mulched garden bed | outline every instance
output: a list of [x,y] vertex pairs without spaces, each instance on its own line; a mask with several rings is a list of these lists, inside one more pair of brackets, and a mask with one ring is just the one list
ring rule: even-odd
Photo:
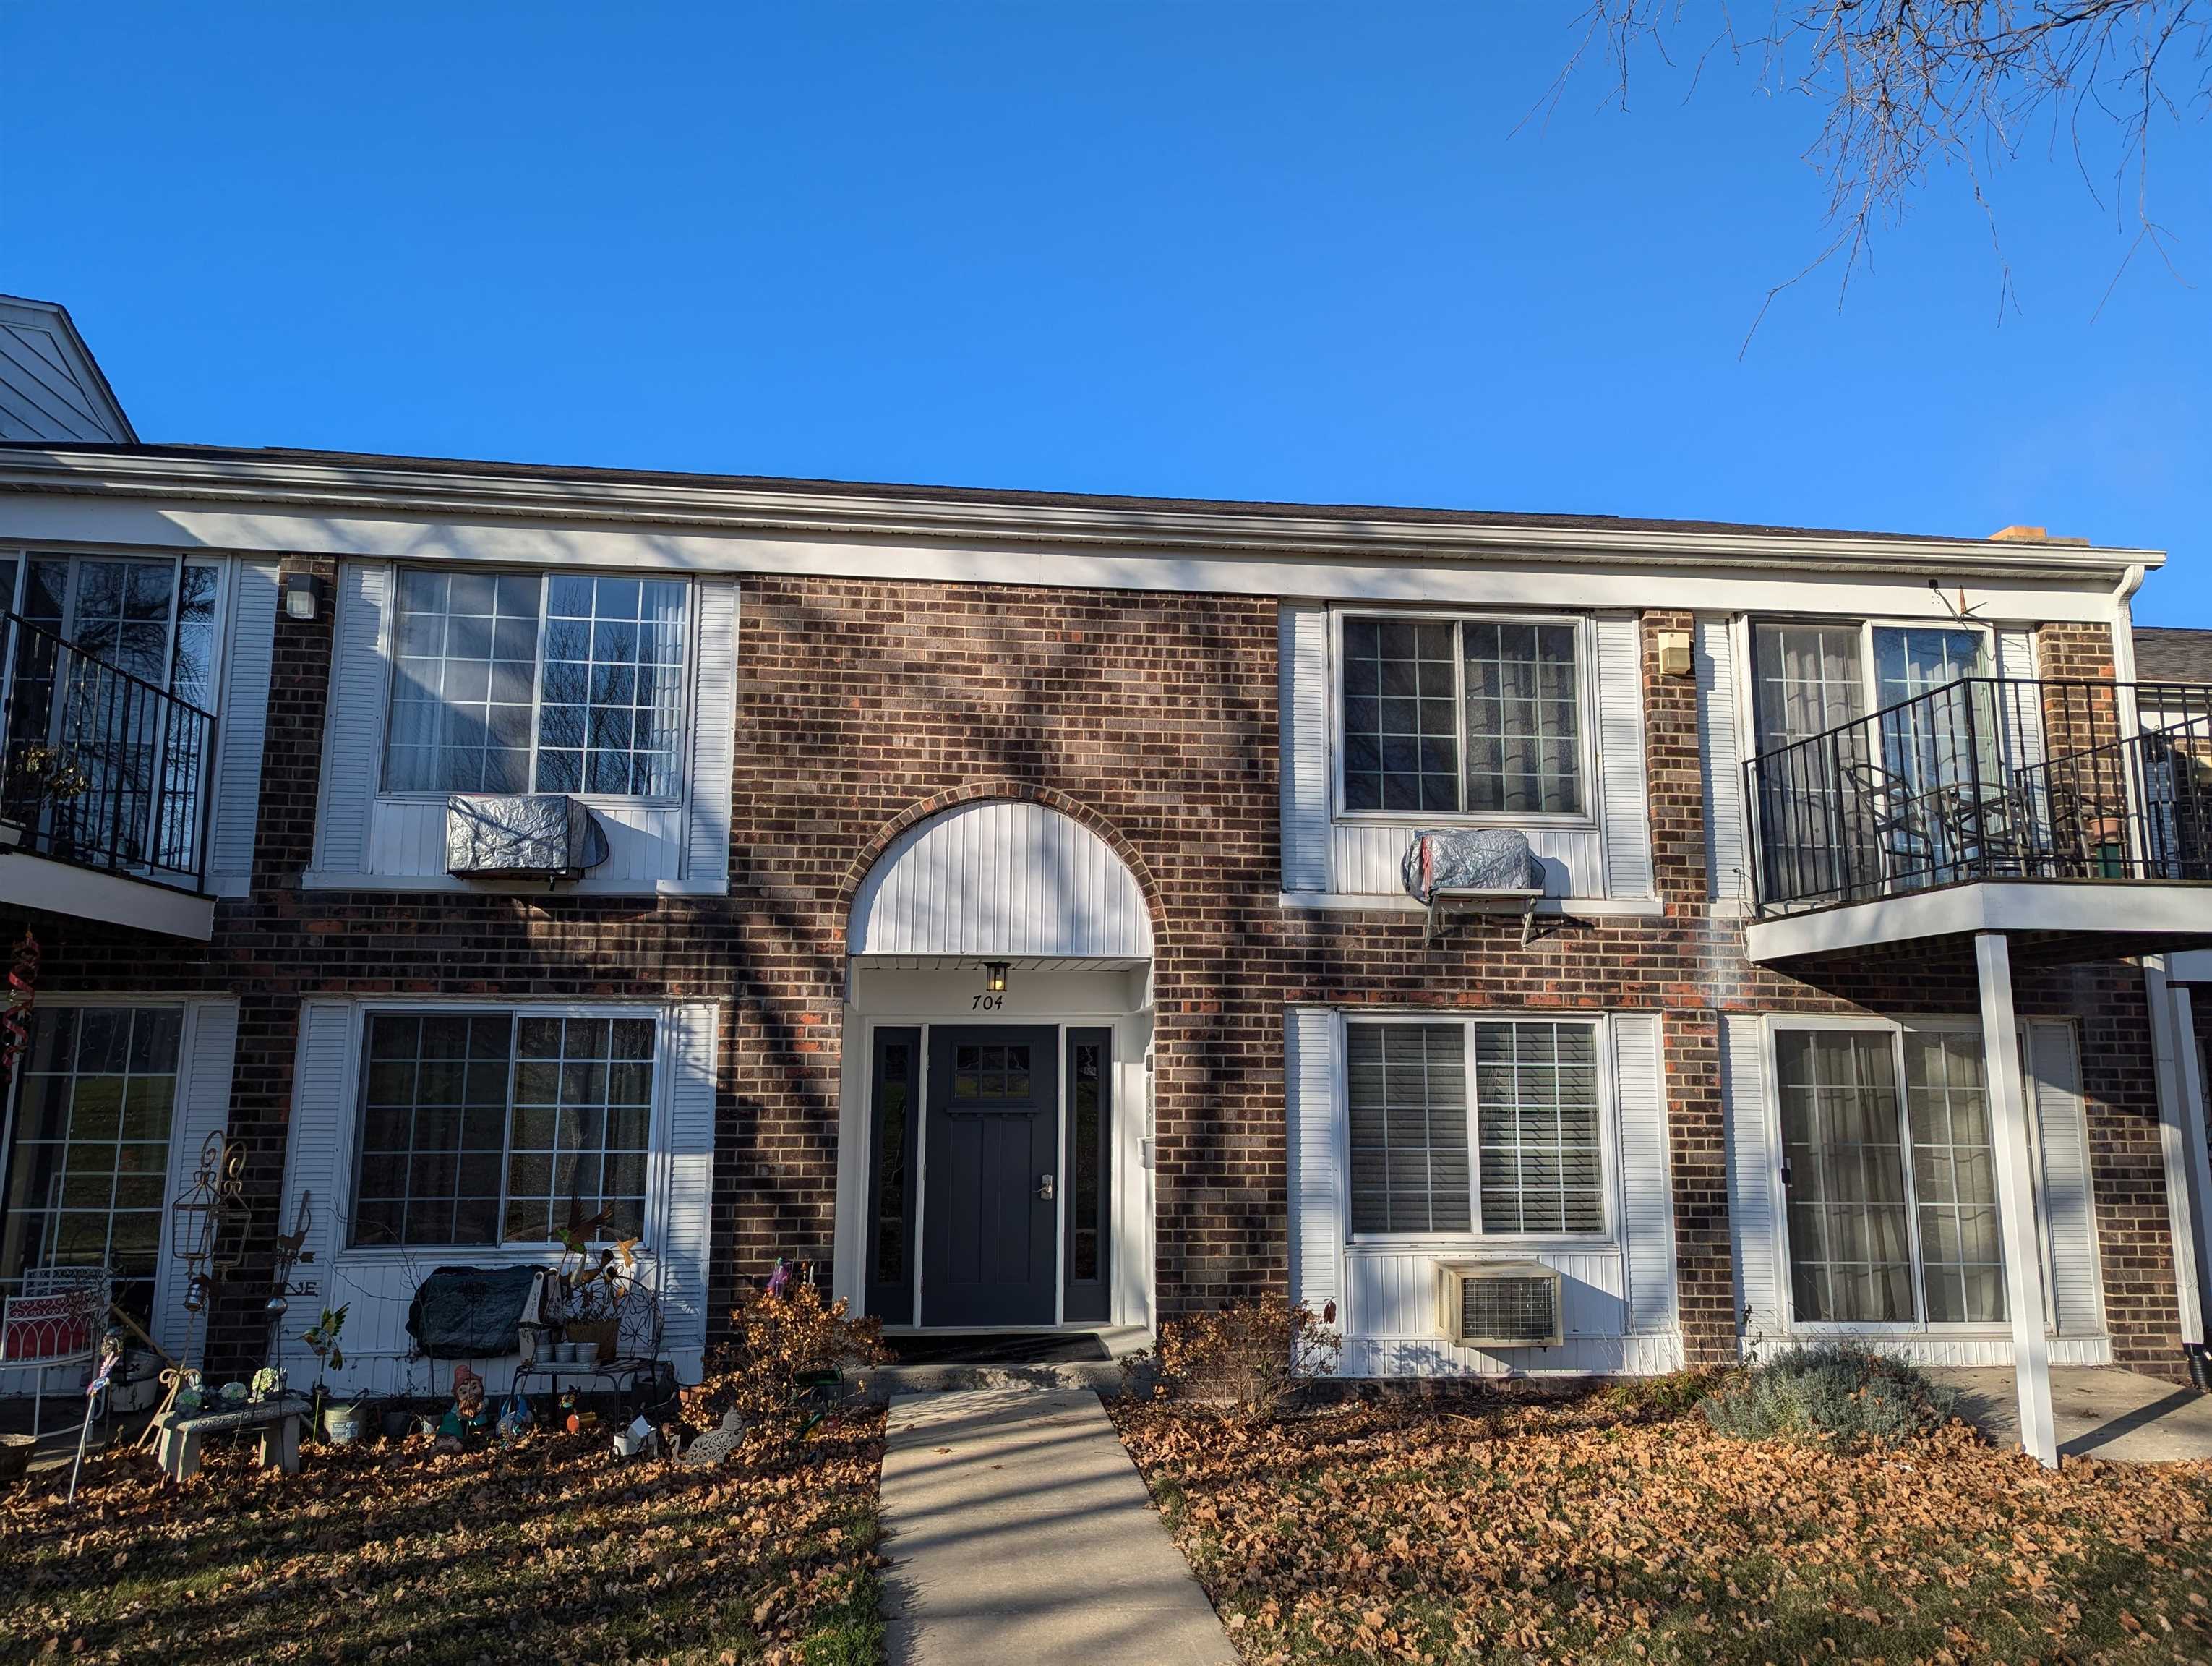
[[1113,1407],[1123,1437],[1246,1662],[2095,1661],[2125,1663],[2212,1658],[2212,1463],[2148,1467],[2072,1460],[2055,1476],[1958,1423],[1898,1450],[1852,1453],[1722,1438],[1664,1390],[1597,1392],[1572,1401],[1508,1393],[1432,1401],[1400,1395],[1337,1405],[1267,1426],[1128,1400]]
[[881,1657],[875,1545],[884,1418],[869,1409],[832,1418],[795,1449],[751,1442],[711,1471],[611,1457],[606,1438],[538,1432],[513,1449],[434,1456],[420,1436],[402,1447],[305,1448],[297,1476],[258,1468],[246,1448],[210,1450],[202,1473],[180,1488],[164,1486],[149,1459],[105,1463],[69,1509],[47,1490],[64,1478],[44,1474],[0,1501],[0,1661],[317,1662],[404,1660],[415,1666],[517,1661],[578,1666],[637,1660],[675,1663],[786,1662],[860,1666]]

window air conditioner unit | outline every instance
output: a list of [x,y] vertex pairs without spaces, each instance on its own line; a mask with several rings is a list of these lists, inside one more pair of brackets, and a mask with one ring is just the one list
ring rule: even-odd
[[574,880],[606,859],[610,848],[605,834],[581,800],[566,794],[455,794],[448,800],[446,830],[447,871],[455,877],[477,879]]
[[1462,1345],[1491,1349],[1559,1347],[1563,1340],[1561,1275],[1555,1270],[1534,1262],[1438,1262],[1439,1331],[1449,1341]]

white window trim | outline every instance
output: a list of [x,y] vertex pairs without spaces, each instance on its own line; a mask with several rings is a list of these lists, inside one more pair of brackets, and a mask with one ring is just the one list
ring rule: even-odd
[[[1807,1015],[1770,1012],[1762,1020],[1765,1075],[1771,1086],[1765,1110],[1769,1149],[1775,1154],[1770,1175],[1780,1300],[1789,1332],[1810,1336],[2010,1336],[2010,1322],[1928,1321],[1917,1194],[1910,1156],[1912,1129],[1903,1043],[1909,1033],[1981,1033],[1979,1018],[1950,1014],[1916,1015],[1896,1018],[1869,1015]],[[1804,1320],[1796,1316],[1786,1189],[1782,1181],[1784,1146],[1781,1119],[1782,1086],[1778,1065],[1779,1033],[1818,1031],[1887,1033],[1890,1037],[1899,1096],[1900,1152],[1916,1320],[1910,1322],[1847,1322]],[[2045,1293],[2045,1324],[2049,1326],[2053,1253],[2045,1208],[2036,1210]],[[2036,1190],[2043,1189],[2039,1128],[2031,1110],[2031,1125],[2035,1128]],[[2008,1279],[2005,1291],[2008,1310],[2014,1294]],[[2033,1088],[2027,1085],[2032,1108]]]
[[[543,705],[545,629],[552,578],[569,573],[563,568],[490,567],[396,562],[390,563],[390,597],[379,628],[378,651],[383,678],[373,764],[378,784],[374,799],[388,803],[444,803],[456,795],[506,797],[504,793],[458,793],[444,790],[399,790],[386,787],[392,708],[396,696],[401,581],[410,569],[459,575],[480,572],[494,576],[534,574],[540,581],[537,659],[533,662],[529,784],[523,793],[538,794],[535,775]],[[688,809],[690,787],[691,739],[696,717],[700,587],[689,575],[666,569],[637,569],[630,572],[585,570],[580,577],[679,582],[684,589],[684,654],[672,793],[664,795],[622,794],[580,791],[565,794],[593,807]]]
[[[352,1003],[347,1064],[347,1110],[342,1139],[333,1158],[331,1221],[333,1264],[369,1265],[464,1256],[477,1264],[539,1264],[562,1252],[560,1241],[360,1245],[351,1242],[364,1105],[367,1031],[376,1016],[452,1016],[483,1013],[568,1018],[651,1018],[655,1021],[653,1097],[648,1123],[644,1231],[641,1256],[660,1256],[672,1176],[670,1138],[677,1015],[684,1002],[566,1002],[532,1000],[374,1000]],[[502,1152],[501,1202],[507,1186]]]
[[[1347,1249],[1382,1247],[1462,1254],[1473,1250],[1534,1253],[1578,1253],[1616,1250],[1620,1246],[1626,1212],[1620,1161],[1613,1027],[1606,1013],[1455,1008],[1427,1012],[1335,1011],[1333,1070],[1334,1123],[1340,1209]],[[1486,1233],[1481,1230],[1479,1106],[1474,1076],[1476,1023],[1584,1024],[1595,1031],[1601,1226],[1591,1232]],[[1466,1071],[1471,1228],[1466,1232],[1375,1232],[1352,1229],[1347,1031],[1353,1025],[1462,1025]]]
[[[1588,613],[1528,613],[1485,610],[1335,607],[1329,613],[1328,726],[1332,819],[1346,824],[1421,825],[1594,830],[1600,825],[1600,780],[1596,730],[1599,716],[1595,621]],[[1431,812],[1414,810],[1352,810],[1347,806],[1343,723],[1345,651],[1342,638],[1344,623],[1348,617],[1411,620],[1431,623],[1514,623],[1567,625],[1576,630],[1576,695],[1578,782],[1584,807],[1582,812]],[[1465,672],[1463,656],[1455,656],[1455,690],[1460,779],[1462,794],[1466,785]]]

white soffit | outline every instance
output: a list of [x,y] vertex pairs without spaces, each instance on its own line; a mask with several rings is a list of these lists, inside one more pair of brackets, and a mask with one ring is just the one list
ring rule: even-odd
[[1026,802],[993,800],[957,807],[908,829],[894,841],[864,879],[854,903],[847,947],[853,955],[1146,961],[1154,951],[1149,911],[1136,878],[1104,839],[1062,813]]

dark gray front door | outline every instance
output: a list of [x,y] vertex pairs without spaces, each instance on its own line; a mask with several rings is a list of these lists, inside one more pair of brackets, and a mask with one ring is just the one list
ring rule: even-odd
[[1059,1113],[1057,1036],[1052,1028],[934,1026],[928,1034],[929,1073],[922,1323],[935,1327],[1050,1324],[1055,1320]]

